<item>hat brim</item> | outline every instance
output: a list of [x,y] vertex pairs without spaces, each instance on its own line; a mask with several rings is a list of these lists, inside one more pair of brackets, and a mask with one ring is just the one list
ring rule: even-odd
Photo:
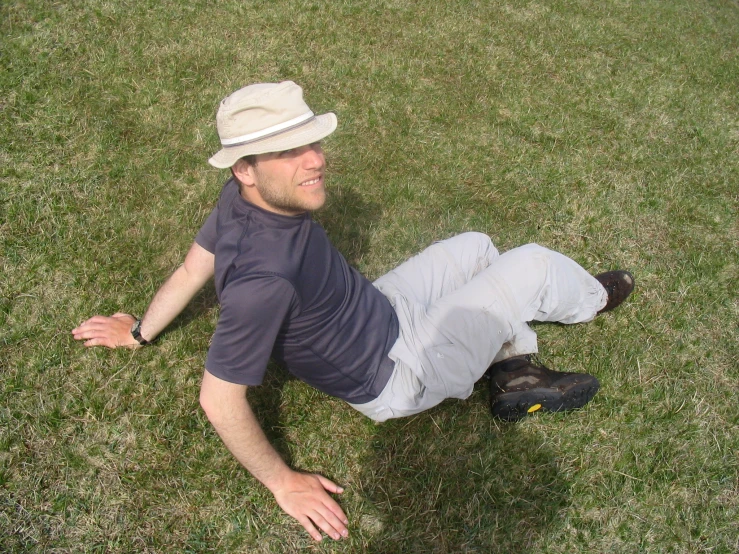
[[334,132],[337,126],[337,119],[335,113],[326,113],[315,117],[307,123],[296,128],[246,144],[230,147],[224,147],[208,160],[214,167],[222,169],[229,168],[240,158],[251,155],[285,151],[319,141]]

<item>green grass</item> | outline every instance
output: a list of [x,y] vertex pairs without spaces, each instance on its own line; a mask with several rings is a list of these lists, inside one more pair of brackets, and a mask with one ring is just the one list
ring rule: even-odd
[[[518,552],[738,552],[739,548],[739,373],[737,280],[739,276],[739,8],[734,1],[585,0],[456,2],[274,0],[206,2],[93,1],[3,3],[0,9],[0,157],[0,550],[8,552]],[[373,279],[436,239],[471,230],[487,232],[502,250],[533,241],[564,252],[593,272],[624,266],[635,274],[638,288],[628,304],[586,326],[536,326],[543,358],[554,367],[594,373],[603,389],[585,411],[537,417],[512,427],[491,420],[482,383],[466,402],[451,401],[413,418],[375,425],[348,407],[273,369],[265,385],[249,396],[275,445],[294,467],[320,472],[347,488],[340,501],[350,519],[350,540],[316,544],[228,454],[197,405],[200,376],[217,313],[212,287],[206,288],[154,347],[134,352],[83,350],[68,331],[90,315],[121,310],[141,314],[158,286],[180,262],[226,176],[205,163],[218,146],[213,117],[220,98],[250,81],[297,80],[315,112],[336,111],[340,128],[325,144],[330,166],[330,205],[316,216],[348,259]]]

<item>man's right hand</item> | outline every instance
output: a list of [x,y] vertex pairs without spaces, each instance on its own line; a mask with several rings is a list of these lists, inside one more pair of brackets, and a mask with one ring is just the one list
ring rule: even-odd
[[281,485],[273,491],[276,500],[282,509],[289,515],[293,517],[306,529],[313,539],[320,541],[322,537],[316,526],[333,539],[338,540],[348,536],[348,519],[338,504],[327,492],[341,494],[343,489],[328,479],[318,474],[310,474],[290,471],[289,476]]
[[215,376],[205,369],[201,389],[200,402],[207,416],[226,446],[243,466],[273,493],[279,506],[302,525],[315,540],[321,540],[321,530],[336,540],[348,536],[348,519],[338,504],[329,494],[340,494],[344,489],[321,475],[297,472],[288,467],[267,439],[246,398],[247,386],[229,382]]
[[141,346],[131,334],[131,328],[136,320],[132,315],[121,313],[115,313],[111,317],[99,316],[94,316],[71,331],[75,340],[85,340],[84,346],[88,347],[95,346],[104,346],[110,348],[124,347],[133,348]]

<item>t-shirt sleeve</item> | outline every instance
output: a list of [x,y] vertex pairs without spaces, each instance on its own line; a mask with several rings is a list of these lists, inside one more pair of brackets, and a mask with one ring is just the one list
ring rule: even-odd
[[231,281],[221,293],[221,310],[215,333],[208,353],[205,366],[209,373],[225,381],[246,385],[258,385],[262,382],[275,341],[287,315],[297,308],[297,296],[291,284],[282,277],[270,276],[251,276]]
[[217,240],[217,226],[218,208],[217,205],[208,217],[203,225],[195,237],[195,242],[210,253],[215,253],[215,248]]

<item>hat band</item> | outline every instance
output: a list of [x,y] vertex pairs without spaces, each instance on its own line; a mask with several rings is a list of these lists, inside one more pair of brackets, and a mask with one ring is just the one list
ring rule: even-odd
[[237,137],[225,139],[221,139],[222,146],[227,147],[238,146],[249,143],[262,138],[282,132],[286,131],[304,124],[314,117],[313,111],[307,111],[309,112],[298,117],[259,131]]

